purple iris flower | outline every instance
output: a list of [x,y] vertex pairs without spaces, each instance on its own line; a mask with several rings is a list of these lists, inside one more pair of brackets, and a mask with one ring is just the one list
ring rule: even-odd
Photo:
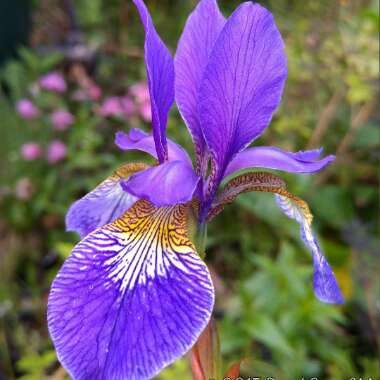
[[[159,161],[154,166],[138,163],[124,165],[92,191],[71,206],[66,219],[67,229],[77,231],[83,239],[74,249],[53,282],[48,305],[48,325],[59,359],[74,379],[146,379],[151,378],[190,349],[208,323],[214,305],[214,290],[208,269],[192,241],[192,230],[203,231],[206,224],[242,192],[259,191],[273,193],[281,210],[300,225],[301,237],[312,254],[314,265],[314,292],[321,301],[340,304],[343,300],[332,271],[321,251],[311,227],[312,216],[306,203],[288,191],[284,182],[277,175],[256,170],[264,168],[296,173],[316,173],[335,159],[331,155],[319,160],[321,150],[290,153],[274,147],[248,147],[251,143],[263,133],[280,101],[287,73],[284,44],[271,14],[260,5],[247,2],[240,5],[227,20],[222,16],[215,0],[201,0],[187,21],[174,60],[157,33],[143,0],[133,0],[141,17],[145,32],[145,59],[152,114],[152,136],[138,129],[116,133],[116,144],[123,150],[139,150],[148,153]],[[195,151],[195,165],[186,150],[166,137],[167,117],[174,99],[193,139]]]

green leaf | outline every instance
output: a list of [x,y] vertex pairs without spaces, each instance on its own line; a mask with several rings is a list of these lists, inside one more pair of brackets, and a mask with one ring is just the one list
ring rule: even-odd
[[355,136],[355,140],[353,142],[353,147],[357,148],[358,149],[363,148],[367,148],[371,147],[373,148],[378,147],[378,146],[380,139],[380,130],[378,125],[372,124],[370,124],[365,126],[358,130]]
[[316,217],[316,222],[318,222],[319,218],[323,219],[326,224],[338,228],[342,227],[353,219],[355,214],[354,212],[353,201],[347,189],[337,186],[332,185],[319,188],[318,191],[314,192],[310,198],[310,202],[312,211]]
[[55,244],[55,248],[59,255],[63,260],[67,258],[72,250],[73,249],[73,245],[70,243],[62,242],[58,242]]
[[278,327],[274,321],[268,316],[264,315],[256,315],[252,324],[248,327],[248,331],[257,339],[275,351],[279,351],[287,356],[292,357],[293,352],[292,348],[283,333]]

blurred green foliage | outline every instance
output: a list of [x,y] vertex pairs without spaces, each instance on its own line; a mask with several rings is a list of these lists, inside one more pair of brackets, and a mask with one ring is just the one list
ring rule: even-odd
[[[300,239],[297,225],[282,216],[269,194],[243,194],[210,225],[207,261],[213,273],[217,293],[216,316],[220,325],[224,367],[241,358],[248,358],[242,368],[242,376],[271,376],[277,379],[318,378],[338,380],[358,376],[379,379],[379,239],[378,235],[379,217],[378,175],[380,131],[377,110],[379,54],[378,50],[379,6],[376,1],[366,0],[315,1],[269,0],[261,2],[272,11],[285,40],[289,67],[289,75],[281,106],[269,128],[255,144],[277,146],[289,151],[324,146],[327,153],[338,153],[334,165],[318,175],[284,175],[292,192],[309,201],[315,216],[315,226],[326,254],[336,273],[346,299],[344,306],[325,305],[316,300],[312,291],[312,263]],[[15,112],[16,100],[30,95],[30,87],[43,74],[54,68],[65,70],[70,83],[70,94],[77,89],[61,53],[39,54],[34,49],[20,48],[18,60],[8,61],[0,70],[2,89],[0,93],[1,133],[0,146],[0,379],[64,379],[65,375],[57,362],[46,327],[46,302],[50,284],[60,266],[78,239],[76,235],[64,233],[64,215],[70,203],[91,189],[120,164],[144,156],[134,153],[119,152],[113,144],[114,131],[138,125],[150,129],[141,119],[101,118],[94,110],[98,105],[91,101],[77,102],[67,96],[41,92],[33,99],[44,112],[37,121],[22,120]],[[103,90],[104,96],[124,93],[131,84],[145,79],[142,56],[143,36],[137,15],[128,1],[77,0],[75,8],[86,42],[100,47],[90,73]],[[158,30],[173,52],[186,18],[197,1],[147,0]],[[65,160],[52,166],[42,158],[31,163],[22,159],[19,149],[24,142],[37,141],[44,147],[57,136],[67,144],[68,154]],[[66,132],[53,131],[48,114],[60,106],[75,114],[75,123]],[[173,111],[168,128],[169,136],[191,149],[191,141],[177,111]],[[163,380],[191,378],[187,361],[183,358],[157,377]],[[48,17],[42,0],[35,2],[34,12],[41,18]],[[239,2],[221,0],[220,5],[227,15]],[[23,178],[28,180],[27,196],[20,196],[20,182]],[[62,13],[58,3],[52,2],[52,12]],[[34,34],[42,26],[36,24]]]

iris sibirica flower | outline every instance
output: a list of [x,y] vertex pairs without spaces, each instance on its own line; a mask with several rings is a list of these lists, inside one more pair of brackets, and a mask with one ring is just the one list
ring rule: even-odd
[[[203,260],[206,224],[241,193],[251,191],[272,192],[280,209],[289,217],[299,223],[302,238],[312,255],[314,266],[314,290],[317,298],[327,303],[342,303],[342,297],[333,273],[321,251],[311,227],[312,216],[306,203],[288,191],[283,180],[273,174],[256,169],[264,168],[296,173],[316,173],[333,161],[333,155],[320,159],[321,149],[292,153],[273,147],[249,147],[265,130],[279,104],[287,73],[284,44],[271,14],[262,6],[248,2],[241,4],[227,20],[222,16],[215,0],[202,0],[187,20],[174,60],[157,33],[143,0],[134,0],[145,30],[145,59],[151,104],[153,134],[148,134],[138,129],[116,133],[116,143],[122,150],[141,150],[157,159],[155,166],[138,163],[124,164],[91,192],[71,206],[66,221],[68,230],[77,231],[83,240],[75,247],[52,284],[48,307],[48,326],[60,361],[74,379],[90,380],[97,379],[149,379],[192,347],[210,319],[214,303],[214,291],[209,271]],[[174,99],[193,139],[195,151],[195,164],[183,148],[166,137],[167,116]]]

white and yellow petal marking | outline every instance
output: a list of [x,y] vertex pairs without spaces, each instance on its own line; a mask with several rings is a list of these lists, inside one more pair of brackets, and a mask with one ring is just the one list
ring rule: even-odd
[[75,379],[147,379],[152,377],[164,367],[189,350],[209,320],[214,302],[214,290],[207,267],[199,257],[187,235],[190,211],[189,205],[156,208],[147,201],[140,200],[116,221],[94,231],[76,246],[53,283],[48,306],[49,328],[61,362]]

